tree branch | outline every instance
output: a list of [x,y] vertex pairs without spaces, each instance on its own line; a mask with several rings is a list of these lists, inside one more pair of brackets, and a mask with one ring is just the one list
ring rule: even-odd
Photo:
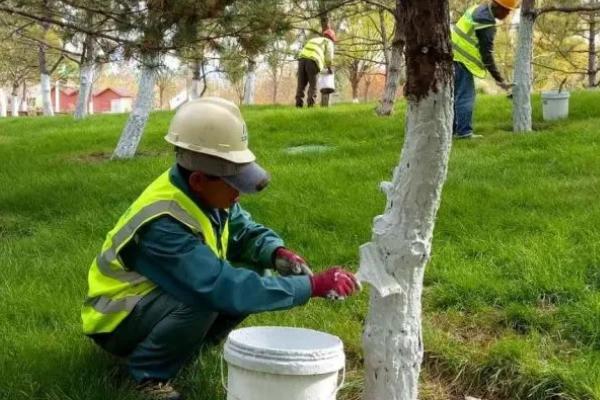
[[545,13],[554,12],[570,13],[579,12],[592,12],[600,10],[600,3],[596,4],[591,4],[575,6],[548,6],[540,8],[536,10],[536,15],[541,15]]

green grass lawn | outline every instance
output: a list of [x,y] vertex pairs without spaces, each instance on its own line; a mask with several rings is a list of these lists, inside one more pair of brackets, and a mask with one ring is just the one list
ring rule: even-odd
[[[538,97],[535,101],[536,134],[512,135],[510,103],[502,97],[481,97],[478,102],[475,128],[485,139],[455,142],[434,239],[433,258],[426,272],[424,305],[426,358],[423,379],[423,399],[443,399],[462,394],[480,395],[488,399],[600,399],[600,106],[600,92],[573,94],[570,120],[557,123],[541,123]],[[126,116],[94,116],[80,123],[68,117],[0,119],[0,399],[137,399],[121,365],[91,344],[80,332],[80,306],[85,293],[87,270],[105,235],[133,199],[172,162],[172,151],[163,139],[171,113],[157,113],[152,116],[141,145],[141,155],[128,162],[109,162],[106,158],[116,143]],[[376,118],[370,105],[340,105],[328,110],[297,110],[285,107],[255,107],[244,110],[250,133],[251,147],[274,178],[266,192],[242,199],[242,204],[261,222],[279,231],[290,247],[300,252],[319,270],[335,263],[357,268],[357,246],[370,240],[371,219],[384,210],[384,196],[378,192],[379,181],[389,180],[403,141],[403,105],[394,118]],[[358,399],[361,383],[361,330],[368,303],[367,293],[340,304],[314,300],[301,309],[253,316],[246,324],[303,326],[330,332],[343,338],[349,360],[349,383],[340,398]],[[223,398],[219,368],[219,349],[212,349],[187,369],[178,383],[193,400]],[[308,144],[332,146],[328,152],[289,154],[287,148]]]

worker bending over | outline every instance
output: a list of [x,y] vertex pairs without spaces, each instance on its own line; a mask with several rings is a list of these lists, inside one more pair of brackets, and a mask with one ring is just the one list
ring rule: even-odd
[[335,32],[330,28],[324,30],[322,36],[313,38],[308,41],[300,52],[298,58],[298,68],[296,100],[296,107],[302,108],[305,89],[308,83],[307,106],[312,108],[315,104],[317,89],[317,76],[326,66],[328,73],[332,73],[332,65],[334,54],[334,43],[336,39]]
[[494,43],[496,35],[496,20],[504,20],[509,16],[510,12],[519,6],[519,0],[490,0],[483,4],[470,7],[452,29],[452,43],[454,55],[455,83],[455,102],[454,107],[455,113],[453,131],[455,137],[461,139],[477,137],[481,135],[474,135],[472,124],[474,103],[476,94],[475,90],[474,77],[485,79],[488,70],[501,89],[508,90],[513,86],[504,80],[498,69],[493,55]]
[[[142,392],[152,399],[181,399],[180,395],[169,382],[204,343],[217,343],[249,314],[287,309],[307,303],[310,297],[345,297],[353,294],[359,287],[354,275],[337,266],[314,276],[303,258],[286,248],[281,238],[271,230],[253,221],[251,217],[238,203],[239,193],[255,193],[266,187],[270,176],[255,162],[255,155],[247,148],[248,135],[245,123],[237,106],[227,100],[211,97],[185,103],[172,119],[166,141],[175,146],[177,163],[152,182],[124,213],[107,236],[89,271],[87,297],[82,310],[83,332],[108,352],[127,359],[128,370]],[[264,270],[275,268],[281,276],[264,276]],[[242,267],[233,267],[232,262],[241,263]]]

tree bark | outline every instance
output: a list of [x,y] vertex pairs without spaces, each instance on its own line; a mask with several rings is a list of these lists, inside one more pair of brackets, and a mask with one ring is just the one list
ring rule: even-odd
[[112,159],[128,159],[134,157],[135,155],[151,110],[153,105],[154,97],[154,91],[156,72],[158,68],[158,63],[156,57],[146,56],[142,61],[141,72],[138,85],[138,91],[132,111],[124,128],[116,148],[113,153]]
[[279,84],[278,79],[277,72],[276,70],[273,76],[273,83],[272,100],[273,104],[277,104],[278,88]]
[[418,381],[423,354],[421,326],[421,300],[424,269],[430,257],[435,217],[439,206],[450,153],[453,116],[453,82],[448,0],[403,0],[402,9],[406,16],[407,60],[407,92],[408,104],[405,140],[400,162],[394,173],[393,182],[382,185],[388,199],[384,215],[375,217],[372,242],[361,248],[361,270],[375,269],[386,272],[401,289],[399,293],[392,293],[385,297],[375,290],[370,293],[370,305],[363,337],[366,373],[364,400],[417,400]]
[[254,104],[255,93],[256,87],[256,62],[254,58],[249,58],[247,65],[246,78],[244,88],[243,105],[250,105]]
[[536,18],[535,7],[535,0],[524,0],[521,10],[521,18],[519,26],[519,33],[515,59],[514,81],[513,94],[513,131],[519,133],[529,132],[532,131],[532,117],[531,94],[533,79],[532,61],[533,55],[533,42],[534,26]]
[[393,113],[395,101],[397,96],[398,86],[401,76],[405,43],[405,37],[403,27],[404,23],[401,12],[401,0],[396,0],[395,19],[395,25],[394,38],[392,44],[392,51],[390,63],[387,69],[385,86],[380,105],[376,109],[376,113],[381,116],[388,116]]
[[95,67],[94,62],[94,55],[95,55],[93,46],[94,44],[92,35],[86,35],[84,46],[84,53],[80,67],[80,86],[78,98],[74,116],[74,118],[78,120],[86,117],[89,111],[89,100],[91,96],[94,78]]
[[597,78],[598,68],[597,64],[598,56],[596,45],[597,30],[597,22],[595,18],[595,15],[591,15],[590,18],[588,34],[588,49],[589,53],[588,66],[588,87],[593,88],[597,85]]
[[[39,67],[41,79],[41,91],[43,115],[48,116],[53,116],[54,112],[52,107],[51,96],[50,97],[51,91],[50,74],[48,69],[46,56],[47,46],[41,41],[38,46],[38,51]],[[45,37],[50,28],[50,24],[47,22],[42,22],[41,25],[43,33],[43,37]],[[49,13],[49,6],[48,1],[44,1],[43,4],[45,13]]]

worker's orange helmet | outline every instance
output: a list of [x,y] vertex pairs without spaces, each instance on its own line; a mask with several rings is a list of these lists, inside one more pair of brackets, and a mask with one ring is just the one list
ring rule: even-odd
[[514,10],[518,8],[520,5],[520,0],[493,0],[494,2],[503,7],[510,10]]
[[330,28],[328,28],[323,31],[323,36],[327,37],[333,41],[334,43],[336,40],[336,36],[334,30]]

